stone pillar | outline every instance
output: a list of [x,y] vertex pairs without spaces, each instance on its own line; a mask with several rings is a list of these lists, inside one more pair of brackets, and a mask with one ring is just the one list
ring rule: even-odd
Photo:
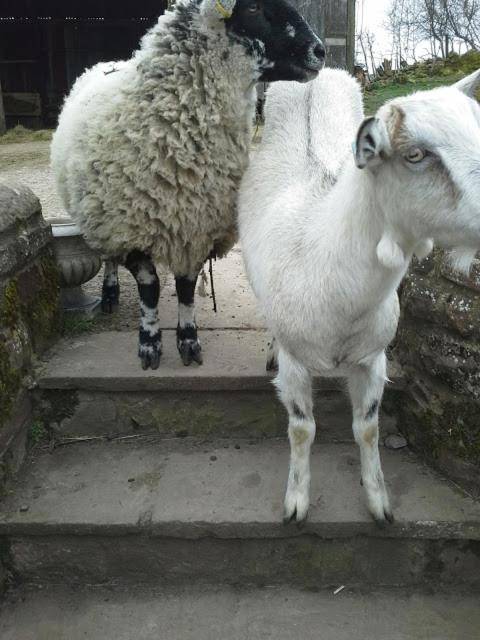
[[415,263],[401,288],[401,319],[393,353],[404,368],[407,380],[406,393],[398,407],[399,427],[413,448],[420,452],[428,461],[476,495],[480,495],[480,259],[475,261],[468,277],[452,269],[444,253],[438,251],[421,263]]
[[59,333],[61,324],[58,273],[51,246],[52,241],[51,228],[42,217],[39,199],[27,188],[20,185],[8,185],[0,183],[0,489],[7,476],[18,467],[22,459],[28,427],[31,423],[31,408],[28,389],[32,381],[32,369],[34,356],[46,348]]

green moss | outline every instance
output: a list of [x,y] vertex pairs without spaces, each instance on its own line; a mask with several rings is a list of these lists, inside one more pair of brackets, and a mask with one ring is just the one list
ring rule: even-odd
[[59,276],[55,261],[52,255],[48,254],[42,257],[40,261],[39,272],[39,287],[31,303],[28,307],[24,305],[22,310],[25,316],[26,321],[32,333],[33,341],[35,346],[42,346],[48,341],[51,336],[60,331],[61,325],[61,318],[59,304]]
[[18,284],[16,279],[11,279],[4,289],[2,298],[0,302],[0,323],[10,329],[13,329],[17,323],[19,318],[20,307],[18,291]]
[[0,338],[0,428],[9,417],[21,384],[23,372],[12,366],[10,359],[10,354],[7,344],[20,328],[23,333],[27,329],[34,348],[38,349],[47,345],[53,335],[59,331],[61,320],[59,309],[59,282],[58,273],[54,259],[50,253],[45,253],[38,262],[11,279],[0,293],[0,327],[3,331],[3,338]]
[[0,429],[11,414],[15,399],[21,384],[21,372],[12,367],[9,354],[4,341],[0,341]]

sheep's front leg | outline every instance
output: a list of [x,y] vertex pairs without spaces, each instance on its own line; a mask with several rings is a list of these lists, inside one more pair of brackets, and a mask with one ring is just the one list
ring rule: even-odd
[[393,515],[384,481],[378,446],[379,435],[378,420],[378,413],[386,378],[386,360],[384,352],[375,361],[371,367],[360,367],[350,374],[348,381],[353,413],[353,431],[355,439],[360,449],[362,482],[366,493],[369,510],[378,524],[384,525],[385,521],[393,522]]
[[289,473],[284,505],[284,521],[288,522],[293,519],[299,522],[306,518],[309,506],[310,472],[310,449],[315,436],[315,425],[313,414],[311,379],[309,372],[280,348],[278,356],[279,366],[279,372],[275,381],[282,402],[287,410],[289,419],[288,430],[291,451]]
[[200,342],[198,338],[195,316],[194,296],[198,273],[193,275],[176,275],[175,278],[178,306],[177,345],[182,361],[185,366],[189,366],[194,361],[201,365],[203,361]]
[[158,369],[162,348],[162,338],[158,316],[158,305],[160,289],[159,281],[154,264],[149,256],[140,251],[136,250],[128,254],[125,264],[126,268],[130,271],[136,280],[140,299],[141,315],[141,320],[139,332],[139,349],[138,353],[143,369]]
[[118,263],[114,260],[106,260],[104,267],[104,274],[102,290],[101,308],[103,312],[111,314],[119,304],[119,296],[120,292],[118,278]]

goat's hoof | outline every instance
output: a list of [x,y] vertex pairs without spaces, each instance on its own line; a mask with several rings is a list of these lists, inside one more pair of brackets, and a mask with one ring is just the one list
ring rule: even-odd
[[161,344],[159,345],[140,345],[139,350],[139,356],[141,364],[143,370],[148,370],[149,368],[153,370],[158,369],[160,362],[161,352],[162,354]]
[[189,366],[193,362],[197,362],[200,366],[203,362],[203,359],[200,342],[198,340],[187,339],[179,340],[177,344],[178,348],[182,361],[185,366]]
[[101,309],[103,313],[111,314],[115,311],[119,304],[119,299],[120,291],[118,283],[118,285],[104,286],[102,290]]
[[309,502],[308,496],[303,496],[298,493],[292,495],[286,494],[284,506],[284,515],[283,520],[284,524],[288,524],[291,522],[296,522],[300,527],[306,519],[308,514]]
[[276,357],[277,356],[272,356],[267,359],[266,367],[266,371],[271,371],[275,372],[279,370],[278,361]]
[[384,510],[383,517],[378,517],[378,515],[373,514],[373,517],[378,528],[382,529],[386,528],[388,524],[394,524],[394,516],[392,510]]

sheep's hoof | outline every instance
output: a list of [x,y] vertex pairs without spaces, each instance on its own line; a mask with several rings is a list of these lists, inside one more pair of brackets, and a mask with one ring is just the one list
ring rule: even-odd
[[203,363],[203,359],[200,342],[198,340],[186,339],[177,341],[178,348],[183,364],[188,367],[193,361],[200,365]]
[[120,289],[118,284],[114,285],[104,285],[102,289],[102,293],[101,308],[102,312],[107,314],[111,314],[115,311],[118,306],[119,302]]
[[149,368],[153,370],[159,368],[161,353],[162,355],[161,343],[158,345],[140,345],[138,354],[141,362],[142,369],[145,370],[149,369]]
[[188,366],[193,362],[197,362],[200,366],[203,362],[203,359],[201,350],[201,346],[197,336],[197,328],[195,324],[189,324],[183,327],[177,326],[177,347],[184,366]]

